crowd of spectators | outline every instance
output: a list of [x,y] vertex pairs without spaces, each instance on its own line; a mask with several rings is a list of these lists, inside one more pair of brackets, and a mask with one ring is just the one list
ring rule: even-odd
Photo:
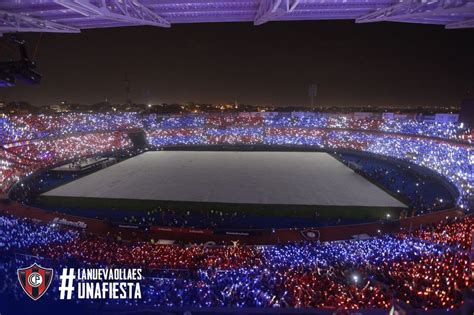
[[38,140],[27,144],[8,148],[8,152],[12,153],[13,155],[20,156],[25,160],[38,163],[42,163],[45,165],[52,165],[58,162],[96,154],[98,152],[107,152],[116,149],[125,148],[131,145],[131,142],[127,135],[122,133],[108,132],[110,133],[88,134],[50,140]]
[[418,229],[411,233],[401,233],[400,237],[408,237],[410,234],[419,239],[427,241],[432,243],[445,244],[452,247],[467,251],[474,246],[472,233],[474,233],[474,216],[465,217],[463,221],[446,222]]
[[466,209],[472,197],[474,186],[474,150],[471,144],[472,131],[462,123],[446,123],[410,118],[401,119],[361,118],[355,115],[340,115],[309,112],[305,113],[221,113],[168,116],[158,116],[154,114],[122,113],[68,113],[52,115],[0,115],[0,122],[0,194],[8,191],[11,186],[29,174],[64,161],[131,147],[132,143],[124,131],[139,128],[145,131],[149,145],[160,147],[168,145],[260,145],[311,146],[323,149],[347,149],[373,153],[407,161],[433,170],[451,182],[460,193],[456,204]]
[[10,215],[0,215],[0,252],[14,251],[15,250],[29,248],[32,246],[47,245],[54,243],[63,243],[71,241],[79,236],[78,231],[69,230],[63,231],[53,224],[47,225],[43,224],[27,219],[22,219],[14,217]]
[[0,114],[0,143],[5,144],[21,142],[45,138],[62,137],[66,135],[71,135],[85,133],[115,131],[123,129],[139,128],[143,128],[143,122],[140,115],[136,113],[63,113],[65,114],[45,115],[28,114],[26,115],[4,115]]
[[273,112],[264,112],[262,113],[224,113],[194,114],[160,117],[154,122],[146,124],[147,129],[208,128],[226,129],[230,127],[259,128],[294,128],[366,130],[393,133],[406,134],[467,141],[473,138],[470,130],[465,124],[450,122],[438,122],[422,118],[409,117],[391,119],[380,117],[359,117],[355,114],[338,114],[311,112],[281,113]]
[[414,214],[423,214],[439,210],[451,208],[455,205],[455,198],[453,194],[439,178],[421,169],[414,170],[411,165],[403,163],[394,163],[393,161],[352,153],[341,153],[336,156],[357,172],[391,193],[398,198],[405,202],[410,207],[408,215]]
[[[253,228],[264,227],[257,224],[253,226],[253,220],[245,213],[234,211],[233,212],[227,211],[212,210],[198,211],[194,210],[178,211],[174,209],[158,207],[141,214],[135,212],[122,218],[127,223],[148,226],[152,225],[174,227],[183,227],[206,228],[214,229],[219,228],[227,228],[231,227],[236,228]],[[120,221],[120,217],[116,219]]]
[[[141,116],[135,113],[95,114],[84,114],[72,113],[60,115],[17,115],[1,117],[3,149],[0,149],[0,192],[5,192],[16,182],[35,171],[49,167],[59,162],[126,148],[131,146],[131,141],[125,133],[109,131],[112,130],[134,128],[145,128],[150,144],[158,146],[181,144],[185,145],[230,144],[297,145],[313,146],[324,149],[348,149],[368,152],[403,160],[426,167],[445,177],[456,187],[460,194],[456,203],[466,209],[474,188],[473,166],[474,162],[474,148],[468,144],[440,141],[432,137],[450,138],[466,134],[469,130],[461,124],[418,121],[411,119],[374,120],[349,118],[345,116],[334,116],[317,113],[264,113],[208,114],[159,117],[152,115]],[[412,204],[417,207],[419,213],[428,210],[441,208],[447,204],[447,198],[439,198],[436,204],[423,202],[415,192],[415,198],[411,198]],[[383,170],[379,170],[375,177],[380,180]],[[414,135],[429,136],[433,138],[412,137]],[[366,131],[382,131],[388,134],[375,133]]]
[[107,132],[105,133],[99,133],[81,134],[57,139],[53,138],[49,138],[19,143],[0,149],[0,194],[8,190],[14,183],[36,171],[53,166],[61,162],[104,153],[128,149],[132,148],[132,143],[129,137],[125,133],[117,132]]
[[111,113],[66,113],[50,115],[39,114],[15,115],[6,115],[0,114],[0,143],[5,144],[84,133],[113,131],[139,128],[147,130],[162,129],[175,129],[182,128],[189,129],[204,128],[208,129],[249,128],[294,128],[363,130],[414,135],[456,140],[470,141],[472,137],[472,132],[464,123],[444,122],[438,122],[431,119],[410,117],[389,119],[382,117],[359,117],[355,114],[336,114],[312,112],[284,113],[271,112],[257,113],[225,113],[191,114],[164,116],[159,116],[155,114],[145,114],[113,112]]
[[78,233],[3,215],[0,219],[0,250],[2,267],[8,267],[3,259],[21,249],[21,253],[43,257],[56,264],[92,266],[125,267],[143,267],[146,277],[142,282],[143,300],[123,303],[141,303],[157,307],[171,306],[204,307],[228,306],[235,307],[299,307],[364,309],[369,308],[388,308],[395,299],[416,308],[445,310],[459,307],[463,302],[463,297],[473,284],[470,272],[470,258],[474,221],[472,216],[393,235],[384,235],[369,239],[321,243],[311,242],[266,246],[248,246],[235,244],[231,246],[179,245],[163,245],[150,242],[92,238]]
[[193,270],[207,268],[227,269],[258,266],[261,254],[255,247],[207,247],[200,245],[185,246],[156,244],[149,242],[132,242],[100,239],[94,238],[78,239],[68,243],[49,244],[45,246],[37,246],[32,249],[32,254],[57,259],[73,259],[89,263],[104,263],[108,266],[144,268],[148,270],[163,269],[182,269]]

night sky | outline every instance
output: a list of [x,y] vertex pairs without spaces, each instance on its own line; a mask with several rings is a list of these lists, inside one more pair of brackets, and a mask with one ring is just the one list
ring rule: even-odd
[[[127,71],[131,83],[132,100],[139,103],[186,102],[218,103],[231,102],[258,105],[308,105],[307,89],[309,84],[318,83],[317,105],[458,105],[467,92],[474,90],[474,30],[446,30],[439,26],[393,23],[356,24],[352,21],[313,21],[308,22],[271,22],[255,28],[251,23],[175,24],[169,29],[150,27],[138,27],[86,30],[79,34],[43,34],[36,57],[39,72],[44,75],[40,86],[28,86],[21,83],[16,87],[0,89],[0,100],[24,100],[36,105],[45,105],[65,100],[72,103],[95,103],[108,99],[114,103],[125,103],[124,77]],[[40,35],[36,33],[23,35],[33,52]],[[4,60],[9,50],[1,49],[0,56]]]

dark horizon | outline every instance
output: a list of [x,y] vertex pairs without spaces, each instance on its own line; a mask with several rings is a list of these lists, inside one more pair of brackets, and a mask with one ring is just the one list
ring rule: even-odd
[[[356,24],[352,21],[311,21],[307,22],[273,22],[257,27],[249,23],[174,24],[170,29],[143,27],[86,30],[79,34],[20,34],[27,42],[32,55],[40,38],[36,60],[43,79],[39,86],[30,86],[18,83],[16,87],[0,89],[0,101],[23,100],[37,106],[55,104],[65,100],[71,103],[92,104],[107,99],[113,103],[125,103],[125,72],[131,81],[131,99],[137,103],[180,103],[191,101],[202,103],[227,103],[237,101],[242,104],[273,106],[308,106],[308,85],[318,83],[318,94],[314,105],[337,106],[395,106],[455,106],[474,89],[474,46],[472,29],[446,30],[440,26],[392,23]],[[0,49],[0,57],[3,61],[11,50]],[[1,39],[2,48],[7,40]]]

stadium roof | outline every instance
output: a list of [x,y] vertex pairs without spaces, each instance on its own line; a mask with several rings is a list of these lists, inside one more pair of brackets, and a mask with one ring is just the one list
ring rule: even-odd
[[447,28],[474,28],[474,0],[407,0],[403,1],[385,0],[1,0],[0,5],[0,33],[21,32],[49,32],[74,33],[84,29],[139,25],[149,25],[163,27],[169,27],[175,23],[226,22],[252,22],[257,25],[272,21],[303,20],[322,20],[351,19],[359,23],[386,21],[443,25]]

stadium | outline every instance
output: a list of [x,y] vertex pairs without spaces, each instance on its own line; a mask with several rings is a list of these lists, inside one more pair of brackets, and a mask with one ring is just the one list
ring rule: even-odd
[[[218,310],[223,307],[314,307],[321,310],[389,308],[395,300],[415,309],[432,310],[457,309],[463,305],[463,290],[472,287],[469,257],[473,220],[469,210],[472,206],[473,162],[472,131],[461,123],[443,123],[410,119],[385,119],[376,115],[360,119],[349,114],[307,113],[224,113],[165,115],[126,113],[102,114],[12,115],[2,116],[2,191],[4,195],[1,220],[3,252],[17,253],[14,260],[4,259],[3,266],[12,268],[17,261],[40,257],[49,264],[60,265],[66,262],[78,264],[141,267],[150,274],[144,305],[160,309],[198,312],[203,307]],[[405,290],[406,280],[419,284],[418,290]],[[127,307],[111,302],[110,307]]]
[[[472,91],[473,42],[468,29],[474,27],[474,0],[445,1],[357,0],[0,0],[0,54],[7,53],[9,59],[0,61],[0,284],[0,315],[39,314],[135,314],[191,315],[316,314],[356,315],[474,314],[474,102]],[[30,56],[26,43],[35,43]],[[39,89],[17,85],[40,85]]]

